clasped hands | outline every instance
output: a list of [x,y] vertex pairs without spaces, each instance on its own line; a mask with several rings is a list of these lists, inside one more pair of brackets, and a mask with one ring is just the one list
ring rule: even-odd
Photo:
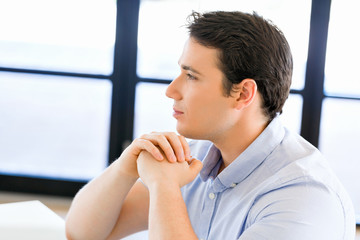
[[128,173],[141,178],[144,183],[149,187],[155,184],[164,183],[181,187],[191,182],[198,174],[202,167],[202,162],[190,156],[190,149],[184,137],[173,133],[160,133],[154,132],[152,133],[143,135],[139,138],[135,139],[129,147],[124,152],[120,158],[126,168]]

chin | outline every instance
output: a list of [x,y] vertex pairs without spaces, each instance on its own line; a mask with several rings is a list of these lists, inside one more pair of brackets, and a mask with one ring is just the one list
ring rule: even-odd
[[179,126],[179,125],[178,123],[176,129],[179,134],[187,138],[192,138],[189,136],[192,136],[191,131],[192,133],[192,131],[183,127]]
[[177,131],[178,133],[186,138],[190,139],[199,140],[205,140],[204,136],[198,131],[194,131],[194,128],[190,129],[183,128],[179,126],[177,126]]

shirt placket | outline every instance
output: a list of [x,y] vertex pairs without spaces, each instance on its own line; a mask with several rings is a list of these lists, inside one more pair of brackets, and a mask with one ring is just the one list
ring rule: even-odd
[[209,230],[211,226],[211,222],[214,214],[215,214],[216,205],[218,196],[218,192],[215,192],[215,191],[212,184],[211,183],[208,189],[207,188],[204,204],[201,215],[201,221],[202,223],[200,237],[199,235],[200,240],[204,240],[208,238]]

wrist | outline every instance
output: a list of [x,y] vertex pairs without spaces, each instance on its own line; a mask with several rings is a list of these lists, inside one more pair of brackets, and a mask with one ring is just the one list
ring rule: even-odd
[[113,163],[113,167],[117,174],[127,178],[127,179],[131,180],[135,182],[139,177],[137,170],[136,163],[133,164],[125,162],[123,159],[119,158]]
[[180,185],[177,183],[172,181],[166,180],[160,180],[158,181],[155,180],[151,181],[145,182],[150,192],[155,192],[157,193],[161,191],[162,192],[166,192],[168,193],[176,189],[180,189]]

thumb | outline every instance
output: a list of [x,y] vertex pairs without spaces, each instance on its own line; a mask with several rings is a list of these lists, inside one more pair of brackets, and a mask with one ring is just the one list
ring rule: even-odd
[[183,176],[181,177],[182,181],[181,186],[183,186],[189,183],[194,180],[202,168],[203,166],[202,162],[194,158],[193,158],[186,164],[189,164],[187,170],[188,170],[185,179]]
[[189,167],[191,171],[194,175],[195,176],[199,173],[203,166],[202,162],[200,160],[193,158],[190,163]]

